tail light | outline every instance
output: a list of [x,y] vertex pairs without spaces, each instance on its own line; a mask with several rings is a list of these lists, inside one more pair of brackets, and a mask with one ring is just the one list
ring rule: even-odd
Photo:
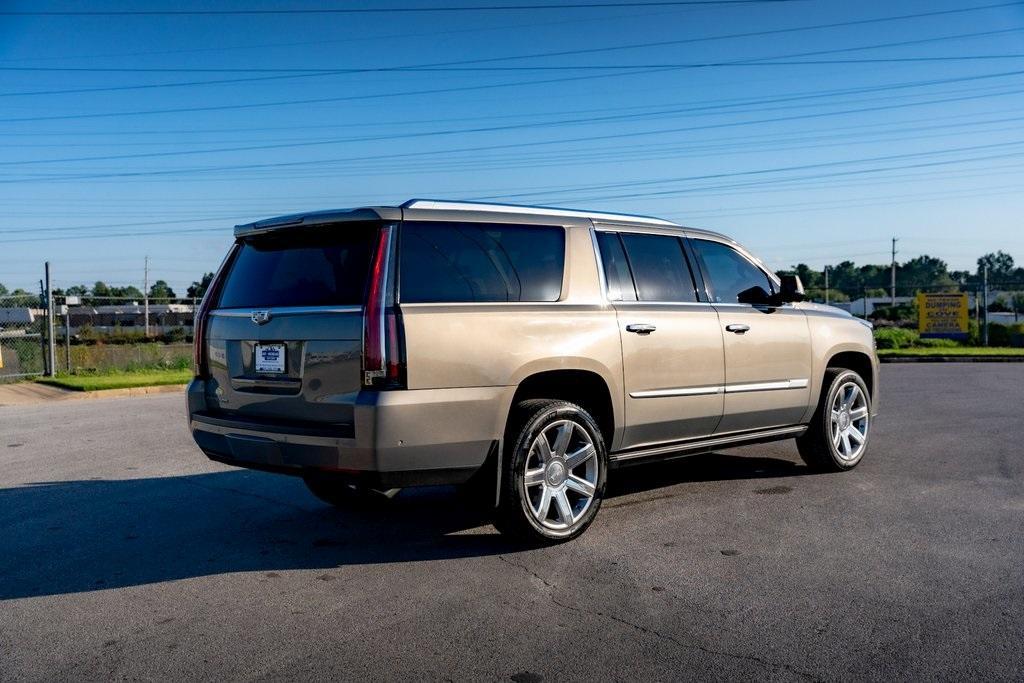
[[193,329],[193,354],[194,376],[199,377],[206,377],[208,372],[205,349],[206,328],[209,311],[219,294],[219,290],[229,263],[239,247],[236,243],[222,262],[208,286],[195,313]]
[[394,290],[394,279],[395,226],[385,225],[380,229],[371,267],[364,312],[363,355],[363,385],[368,388],[384,389],[405,387],[405,364],[401,315],[395,303]]

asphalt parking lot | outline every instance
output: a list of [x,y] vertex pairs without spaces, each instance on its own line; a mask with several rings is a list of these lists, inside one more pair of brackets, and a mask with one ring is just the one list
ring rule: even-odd
[[203,458],[187,435],[182,397],[171,395],[0,408],[0,679],[307,678],[560,680],[587,679],[922,679],[1020,679],[1024,674],[1024,464],[1019,435],[1024,422],[1024,364],[915,364],[884,366],[882,408],[867,458],[856,471],[838,475],[809,475],[790,442],[748,447],[613,473],[611,496],[588,534],[568,545],[527,551],[510,544],[446,489],[409,492],[384,511],[352,513],[324,507],[295,479],[222,467]]

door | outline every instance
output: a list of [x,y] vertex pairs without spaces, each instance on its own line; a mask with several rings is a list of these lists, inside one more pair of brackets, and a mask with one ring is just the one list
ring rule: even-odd
[[681,237],[663,234],[600,232],[597,236],[609,297],[616,309],[622,348],[625,395],[624,399],[626,424],[621,449],[627,449],[707,436],[713,432],[722,415],[724,371],[722,336],[717,313],[708,303],[700,303]]
[[800,421],[808,406],[812,363],[809,327],[805,315],[790,304],[774,306],[739,303],[740,294],[758,286],[771,295],[776,286],[765,272],[738,249],[717,240],[691,238],[690,245],[701,270],[707,295],[718,312],[724,343],[725,373],[724,415],[716,430],[719,434],[795,424]]

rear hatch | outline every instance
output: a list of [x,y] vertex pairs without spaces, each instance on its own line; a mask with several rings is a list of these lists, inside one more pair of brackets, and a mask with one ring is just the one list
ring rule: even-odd
[[205,348],[209,373],[206,398],[211,413],[226,417],[257,418],[263,423],[352,426],[355,399],[361,387],[362,315],[366,283],[379,223],[341,223],[307,228],[280,230],[243,239],[226,267],[225,278],[209,314]]

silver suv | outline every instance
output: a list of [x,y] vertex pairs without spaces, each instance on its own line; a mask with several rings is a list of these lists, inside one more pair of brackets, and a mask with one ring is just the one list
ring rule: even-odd
[[648,217],[534,207],[414,200],[397,207],[374,207],[285,216],[236,227],[235,242],[201,304],[195,325],[195,377],[187,391],[189,422],[195,441],[210,458],[227,464],[301,476],[315,496],[339,506],[413,485],[457,484],[483,493],[496,508],[496,526],[537,541],[567,540],[583,533],[599,511],[609,472],[619,466],[768,440],[796,438],[802,458],[815,470],[850,470],[863,458],[878,400],[878,366],[870,326],[837,309],[804,302],[798,277],[778,278],[731,238]]

